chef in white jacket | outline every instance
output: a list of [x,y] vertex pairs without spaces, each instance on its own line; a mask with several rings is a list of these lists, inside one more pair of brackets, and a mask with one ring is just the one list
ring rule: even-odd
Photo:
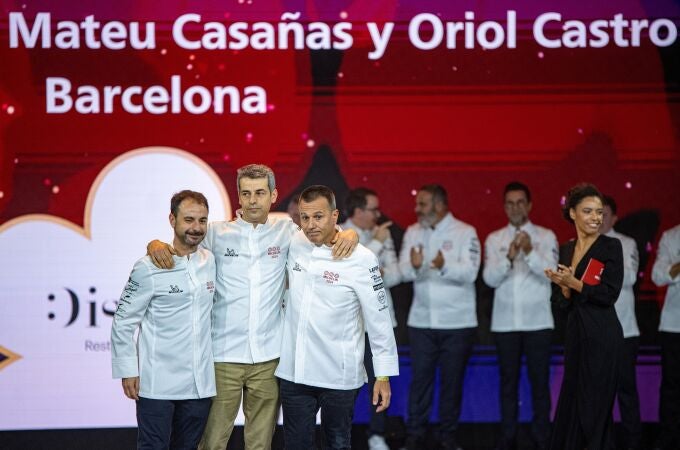
[[[359,242],[374,253],[378,258],[381,273],[393,326],[397,327],[397,323],[390,289],[400,283],[401,279],[395,247],[390,231],[391,221],[386,221],[378,225],[378,220],[381,216],[379,199],[376,192],[370,189],[360,187],[350,191],[345,201],[346,213],[348,218],[342,225],[342,229],[354,229],[359,234]],[[368,432],[368,444],[369,450],[389,450],[389,446],[385,440],[385,431],[387,410],[376,414],[376,408],[371,405]],[[371,391],[375,380],[372,363],[372,356],[367,335],[364,356],[364,364],[368,374],[369,391]]]
[[[213,254],[198,246],[205,236],[208,222],[208,202],[202,194],[185,190],[174,195],[171,201],[170,225],[174,228],[175,268],[167,271],[156,268],[146,256],[137,261],[119,301],[112,323],[112,370],[114,378],[121,378],[125,395],[136,402],[138,426],[138,449],[196,448],[207,420],[213,396],[216,392],[211,341],[211,313],[215,283],[216,269]],[[139,327],[138,342],[133,337]]]
[[404,281],[413,281],[414,295],[408,319],[412,367],[412,377],[409,394],[409,406],[406,449],[422,449],[433,397],[434,376],[438,365],[440,369],[440,392],[439,411],[441,444],[446,449],[457,450],[456,434],[462,398],[462,386],[467,361],[471,352],[477,325],[475,281],[480,267],[480,246],[476,231],[472,226],[457,219],[449,212],[447,191],[440,185],[431,184],[421,187],[417,194],[415,211],[419,222],[409,226],[404,236],[399,258],[399,266]]
[[530,222],[529,216],[532,206],[531,192],[525,184],[518,182],[511,182],[504,187],[503,204],[508,221],[506,226],[491,233],[485,241],[485,249],[483,277],[486,284],[495,289],[491,322],[491,327],[496,343],[499,365],[500,379],[501,433],[496,450],[507,450],[515,447],[518,427],[519,387],[522,353],[526,358],[527,372],[531,387],[532,411],[531,434],[537,449],[547,448],[550,435],[550,389],[549,382],[552,330],[554,326],[550,300],[551,294],[550,281],[544,276],[544,269],[558,267],[558,244],[553,231]]
[[398,375],[398,357],[389,309],[377,259],[368,249],[359,244],[351,256],[342,260],[333,260],[329,245],[335,236],[338,213],[333,192],[328,187],[316,185],[308,188],[301,194],[299,203],[302,231],[294,236],[289,250],[288,271],[290,298],[284,320],[281,354],[276,376],[280,378],[281,396],[283,410],[285,446],[289,450],[314,448],[314,431],[316,414],[321,409],[321,427],[326,439],[327,448],[338,449],[350,448],[352,419],[357,391],[368,379],[363,365],[364,333],[368,332],[376,378],[373,394],[373,403],[380,412],[389,406],[391,393],[388,377]]
[[658,286],[668,286],[660,319],[659,331],[662,355],[662,380],[660,390],[660,398],[659,415],[661,431],[654,448],[664,450],[676,449],[680,438],[680,287],[680,224],[663,232],[658,246],[656,259],[652,271],[653,282]]

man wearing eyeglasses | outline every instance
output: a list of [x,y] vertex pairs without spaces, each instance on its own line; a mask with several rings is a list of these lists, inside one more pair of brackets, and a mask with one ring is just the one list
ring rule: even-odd
[[556,267],[558,259],[558,249],[556,237],[551,230],[534,224],[528,219],[532,204],[530,190],[524,183],[511,182],[504,188],[503,205],[509,223],[488,236],[485,243],[483,278],[486,284],[495,289],[491,325],[497,346],[500,374],[501,435],[496,450],[508,450],[516,448],[516,438],[518,426],[518,389],[520,377],[522,352],[526,357],[527,370],[531,388],[533,413],[531,432],[537,449],[547,448],[550,432],[550,392],[549,388],[550,346],[554,325],[550,301],[551,291],[550,282],[542,275],[545,267]]
[[[340,226],[345,230],[353,229],[359,234],[359,242],[370,250],[378,257],[380,270],[386,293],[393,327],[397,325],[390,288],[400,283],[401,279],[395,247],[390,232],[391,221],[387,221],[378,225],[381,214],[379,207],[379,200],[376,191],[361,187],[350,191],[345,203],[348,220]],[[388,450],[389,448],[384,438],[386,417],[386,411],[376,412],[376,407],[370,406],[370,420],[368,432],[368,440],[369,450]],[[368,376],[369,392],[372,392],[375,379],[372,361],[372,353],[366,336],[364,363]]]

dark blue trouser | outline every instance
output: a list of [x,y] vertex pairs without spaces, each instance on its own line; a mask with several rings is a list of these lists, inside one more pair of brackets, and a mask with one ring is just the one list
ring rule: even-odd
[[533,438],[540,448],[547,446],[550,436],[550,395],[549,378],[552,329],[518,332],[498,332],[494,333],[497,348],[500,374],[501,437],[504,441],[513,441],[516,437],[518,421],[518,388],[520,376],[522,352],[526,357],[527,371],[531,387],[532,408],[533,414],[531,428]]
[[325,448],[336,450],[351,449],[351,431],[355,400],[359,389],[341,390],[323,388],[294,383],[280,378],[280,395],[283,411],[284,440],[286,450],[307,450],[315,448],[314,441],[317,411],[321,410],[321,427],[325,442]]
[[441,439],[447,440],[454,438],[461,410],[463,381],[467,362],[471,352],[476,328],[470,328],[450,330],[426,329],[409,327],[412,373],[412,377],[409,394],[408,419],[407,426],[409,435],[422,439],[425,433],[430,414],[433,395],[435,371],[438,365],[440,371],[439,412]]
[[680,437],[680,333],[670,332],[660,332],[662,373],[662,379],[660,389],[660,394],[659,415],[661,432],[657,440],[656,446],[663,449],[677,448],[678,440]]
[[377,406],[372,405],[373,392],[373,388],[375,381],[375,377],[372,359],[372,353],[367,334],[365,341],[364,364],[368,378],[368,391],[370,418],[368,430],[368,435],[378,435],[383,436],[385,432],[386,415],[387,411],[376,413]]
[[619,362],[619,381],[617,389],[617,396],[621,418],[621,427],[623,430],[625,448],[639,448],[641,437],[641,424],[639,398],[637,387],[636,374],[637,360],[639,345],[639,337],[630,337],[623,340],[623,345]]
[[140,397],[136,404],[136,409],[138,425],[137,449],[142,450],[189,450],[196,449],[205,427],[213,398],[181,400],[159,400]]

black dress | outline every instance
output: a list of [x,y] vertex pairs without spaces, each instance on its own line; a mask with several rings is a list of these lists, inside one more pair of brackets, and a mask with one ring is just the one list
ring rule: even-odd
[[[618,239],[600,235],[582,258],[575,270],[575,277],[581,279],[591,259],[598,261],[605,265],[598,285],[584,284],[582,292],[571,291],[571,299],[566,299],[558,286],[553,284],[553,301],[568,311],[565,340],[564,376],[561,388],[550,446],[551,450],[608,450],[614,446],[612,412],[617,384],[617,369],[618,355],[623,343],[623,333],[614,306],[622,286],[623,276],[623,257],[621,244]],[[570,267],[576,242],[570,241],[562,246],[560,253],[560,263]]]

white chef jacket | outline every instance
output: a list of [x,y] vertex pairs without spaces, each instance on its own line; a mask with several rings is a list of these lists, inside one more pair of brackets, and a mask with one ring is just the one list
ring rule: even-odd
[[633,288],[637,278],[639,263],[639,256],[635,240],[627,236],[617,232],[612,228],[606,235],[610,237],[614,237],[620,240],[623,250],[624,275],[622,288],[619,296],[615,304],[615,308],[618,317],[623,329],[624,338],[639,336],[640,335],[635,312],[635,300]]
[[[404,237],[399,259],[399,265],[403,281],[414,281],[414,296],[407,323],[409,327],[436,329],[459,329],[477,326],[475,280],[479,270],[481,254],[479,241],[475,230],[472,226],[454,218],[450,212],[432,228],[416,223],[408,227]],[[410,263],[410,249],[419,245],[423,247],[424,257],[423,264],[417,271]],[[436,256],[441,251],[445,261],[441,270],[431,267],[430,263]]]
[[279,357],[281,340],[282,302],[285,284],[285,268],[291,236],[299,229],[291,219],[270,216],[264,224],[253,225],[238,217],[233,221],[214,222],[209,225],[207,235],[201,244],[214,253],[217,267],[217,287],[212,316],[213,330],[212,334],[214,359],[219,362],[246,363],[250,364],[269,361]]
[[[199,248],[196,252],[184,257],[173,256],[175,268],[168,270],[156,268],[148,255],[139,259],[134,266],[126,286],[122,293],[113,319],[111,336],[112,348],[112,372],[114,378],[140,377],[139,397],[175,400],[205,398],[216,395],[213,357],[211,349],[211,311],[215,289],[215,264],[213,255],[207,250]],[[140,327],[137,345],[134,339],[135,330]]]
[[[550,280],[543,274],[546,268],[556,269],[559,257],[557,240],[553,232],[546,228],[527,222],[518,229],[511,224],[489,234],[485,242],[483,278],[486,284],[495,289],[491,321],[491,332],[534,331],[555,328],[550,304],[551,290]],[[527,255],[521,249],[511,264],[507,256],[509,246],[519,231],[525,231],[531,239],[532,251]]]
[[671,279],[669,272],[672,265],[680,261],[680,225],[678,225],[664,232],[659,243],[656,260],[653,267],[652,274],[652,278],[655,284],[660,287],[668,285],[666,296],[660,319],[659,331],[680,333],[680,276]]
[[390,289],[401,282],[401,276],[398,265],[398,261],[393,240],[390,234],[384,242],[374,239],[372,230],[365,230],[359,227],[349,219],[341,225],[344,230],[351,229],[356,231],[359,237],[359,242],[373,252],[378,258],[379,264],[382,270],[382,277],[385,289],[393,327],[397,327],[397,321]]
[[352,255],[344,259],[334,260],[329,246],[316,246],[300,231],[293,237],[288,260],[288,274],[290,298],[284,319],[282,349],[276,376],[295,383],[324,388],[346,390],[360,388],[368,379],[363,365],[366,331],[373,355],[372,359],[376,376],[396,376],[399,372],[398,355],[383,283],[376,256],[359,243]]

